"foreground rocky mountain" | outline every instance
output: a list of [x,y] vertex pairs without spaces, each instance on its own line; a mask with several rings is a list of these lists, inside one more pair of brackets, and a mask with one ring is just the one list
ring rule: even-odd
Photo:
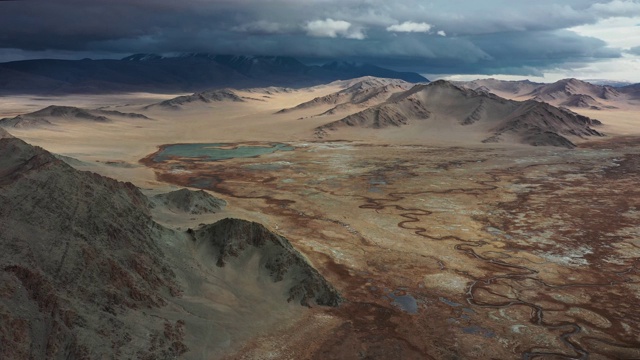
[[306,65],[292,57],[270,56],[238,56],[195,53],[176,56],[164,56],[153,54],[137,54],[118,60],[34,60],[0,63],[0,94],[55,94],[78,93],[149,92],[188,92],[229,87],[244,88],[267,86],[309,86],[337,80],[369,76],[397,78],[412,82],[428,81],[417,73],[398,72],[371,65],[334,62],[322,66]]
[[600,122],[564,109],[557,108],[549,104],[532,100],[521,102],[504,99],[490,93],[463,88],[445,81],[437,81],[427,85],[418,85],[407,91],[393,95],[389,100],[381,104],[348,116],[342,119],[316,128],[316,135],[321,137],[345,127],[360,127],[377,129],[407,125],[412,122],[423,122],[427,124],[444,124],[454,129],[460,139],[481,134],[484,138],[481,142],[497,142],[508,141],[538,146],[550,146],[575,147],[570,137],[602,136],[602,134],[590,127],[600,125]]
[[114,118],[138,119],[149,120],[146,115],[135,113],[126,113],[112,110],[92,109],[84,109],[76,107],[51,105],[43,109],[30,113],[24,114],[11,118],[6,118],[0,119],[0,127],[26,128],[44,126],[50,126],[63,121],[86,122],[91,122],[104,123],[113,121]]
[[[313,304],[336,306],[342,301],[335,289],[283,238],[254,223],[231,219],[186,232],[169,229],[156,223],[151,216],[148,199],[132,184],[120,182],[91,173],[78,171],[42,149],[31,146],[0,129],[0,246],[3,250],[0,254],[0,359],[133,358],[150,359],[199,358],[216,354],[279,319],[275,314],[289,302],[309,306]],[[242,255],[251,248],[251,262]],[[261,323],[249,322],[259,314]],[[223,297],[206,295],[210,290]]]

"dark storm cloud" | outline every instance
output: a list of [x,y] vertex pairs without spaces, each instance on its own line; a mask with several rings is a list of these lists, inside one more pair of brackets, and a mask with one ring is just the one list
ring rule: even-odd
[[378,0],[316,0],[312,1],[284,0],[173,0],[53,0],[0,1],[0,48],[30,51],[73,51],[122,54],[137,52],[200,52],[277,55],[292,55],[312,60],[339,58],[373,62],[389,66],[434,73],[490,73],[499,70],[510,73],[532,74],[544,68],[565,66],[621,56],[619,50],[607,48],[605,43],[596,39],[580,36],[564,29],[610,17],[640,15],[639,1],[609,0],[589,1],[585,0],[518,2],[503,0],[467,1],[438,0],[434,1],[412,0],[394,2]]

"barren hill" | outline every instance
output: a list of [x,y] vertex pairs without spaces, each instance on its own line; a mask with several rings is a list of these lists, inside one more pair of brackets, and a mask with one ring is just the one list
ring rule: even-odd
[[0,119],[0,126],[5,127],[26,128],[47,125],[54,125],[59,121],[94,122],[102,123],[111,121],[115,118],[142,119],[150,120],[147,116],[136,113],[125,113],[117,111],[97,109],[85,109],[68,106],[60,106],[52,105],[43,109],[30,113],[19,115],[13,118],[6,118]]
[[218,356],[230,345],[278,324],[278,313],[291,313],[288,302],[310,306],[314,304],[336,306],[342,301],[335,289],[282,237],[255,223],[234,219],[228,219],[185,232],[165,228],[152,219],[147,198],[132,184],[119,182],[93,173],[78,171],[42,149],[31,146],[0,129],[0,289],[0,359],[65,359],[128,358],[153,359],[200,358],[205,354]]
[[412,85],[402,80],[370,77],[365,77],[345,82],[345,88],[337,92],[320,97],[315,98],[291,108],[281,110],[279,113],[283,113],[300,110],[329,105],[334,106],[322,114],[334,113],[340,110],[345,110],[354,106],[365,107],[377,104],[386,101],[392,94],[409,89]]
[[604,84],[596,84],[576,79],[563,79],[551,84],[537,83],[526,81],[506,81],[494,79],[481,79],[467,82],[454,82],[458,85],[478,91],[486,91],[508,99],[521,100],[531,99],[546,102],[556,106],[591,109],[595,110],[616,108],[634,104],[629,102],[640,98],[639,93],[634,85],[615,87]]
[[598,136],[603,135],[590,127],[599,124],[599,122],[563,109],[557,108],[545,103],[534,101],[519,102],[501,98],[495,95],[462,88],[445,81],[437,81],[428,85],[418,85],[407,91],[393,95],[388,101],[326,125],[316,128],[316,134],[321,137],[328,135],[330,131],[335,131],[345,127],[360,127],[377,129],[391,127],[397,127],[414,122],[422,122],[429,124],[444,123],[453,128],[461,138],[484,133],[484,142],[513,141],[537,146],[542,145],[573,147],[573,143],[566,137]]
[[160,107],[163,108],[176,110],[181,108],[185,105],[197,103],[227,102],[243,102],[245,101],[232,90],[230,89],[225,89],[221,90],[213,90],[195,93],[190,95],[181,96],[150,105],[144,108]]
[[614,101],[622,99],[622,95],[613,87],[596,85],[575,79],[564,79],[554,83],[541,86],[528,94],[524,94],[523,96],[529,97],[535,100],[547,102],[553,105],[560,106],[589,107],[594,107],[598,108],[606,106],[599,101]]

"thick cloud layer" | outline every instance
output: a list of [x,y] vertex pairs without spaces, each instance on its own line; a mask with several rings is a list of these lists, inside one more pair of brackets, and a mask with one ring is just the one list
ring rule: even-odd
[[567,30],[572,27],[595,23],[603,19],[640,16],[640,0],[539,0],[535,2],[504,0],[464,1],[440,0],[409,0],[397,1],[375,0],[104,0],[26,0],[22,1],[0,1],[0,51],[13,54],[23,52],[106,54],[192,52],[205,52],[235,54],[292,55],[312,62],[338,58],[348,60],[366,61],[397,68],[429,73],[514,74],[537,74],[546,69],[578,66],[600,60],[619,58],[624,50],[608,46],[604,41]]

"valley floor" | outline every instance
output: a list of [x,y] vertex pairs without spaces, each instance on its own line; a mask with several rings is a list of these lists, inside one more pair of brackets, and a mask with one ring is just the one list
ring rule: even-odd
[[[153,120],[134,120],[105,124],[72,124],[52,129],[9,129],[13,135],[53,152],[76,159],[72,166],[136,184],[150,194],[176,186],[208,189],[230,203],[224,215],[254,220],[285,236],[340,292],[347,301],[336,310],[318,307],[298,312],[270,329],[262,328],[226,349],[228,359],[341,359],[568,358],[587,359],[640,358],[640,317],[634,305],[640,301],[640,190],[636,184],[640,174],[640,136],[633,111],[600,111],[587,114],[606,123],[600,130],[610,136],[581,142],[576,149],[456,142],[455,133],[389,130],[385,139],[373,130],[350,130],[326,139],[313,138],[313,129],[340,116],[312,117],[313,112],[279,115],[274,112],[337,89],[319,86],[313,92],[275,95],[263,102],[211,105],[172,112],[151,109],[143,113]],[[195,156],[153,157],[161,145],[193,142],[256,146],[285,143],[294,149],[254,157],[213,161]],[[194,227],[203,219],[179,218],[156,213],[157,220],[175,228]],[[0,117],[16,113],[22,101],[2,103]],[[108,105],[122,111],[140,111],[139,98],[124,106]],[[189,344],[191,358],[198,358],[202,339]]]

